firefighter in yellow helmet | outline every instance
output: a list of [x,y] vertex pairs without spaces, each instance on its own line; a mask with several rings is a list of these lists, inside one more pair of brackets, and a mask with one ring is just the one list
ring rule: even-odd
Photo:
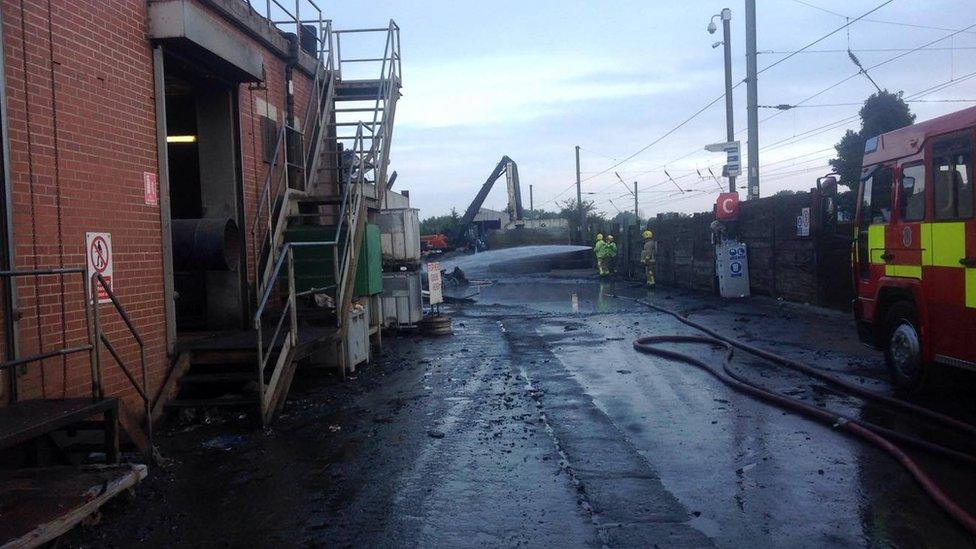
[[606,247],[607,255],[607,266],[609,273],[616,274],[617,266],[617,258],[618,248],[613,235],[609,235]]
[[645,230],[642,234],[644,243],[640,258],[640,263],[645,266],[646,274],[646,283],[648,288],[653,288],[655,285],[654,270],[655,260],[657,249],[657,244],[653,238],[653,232],[650,230]]
[[599,276],[604,276],[607,274],[606,263],[606,259],[607,245],[602,234],[596,234],[596,241],[594,247],[594,251],[596,256],[598,272]]

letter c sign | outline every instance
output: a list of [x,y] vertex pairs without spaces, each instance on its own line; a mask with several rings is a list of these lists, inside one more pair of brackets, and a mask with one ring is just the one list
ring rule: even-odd
[[716,219],[721,220],[732,220],[737,218],[739,205],[739,197],[737,193],[733,193],[721,193],[716,201],[715,212]]

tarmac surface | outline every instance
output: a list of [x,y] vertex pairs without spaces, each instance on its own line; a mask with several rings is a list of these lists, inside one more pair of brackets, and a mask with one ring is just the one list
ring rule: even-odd
[[[661,288],[651,292],[622,280],[601,281],[583,270],[512,274],[492,272],[491,264],[526,257],[533,261],[554,250],[525,249],[465,257],[461,266],[477,285],[450,290],[475,301],[442,308],[454,318],[454,336],[426,338],[407,332],[385,338],[383,351],[344,383],[323,372],[300,370],[282,416],[270,430],[254,432],[240,419],[214,416],[202,424],[173,425],[160,436],[162,452],[173,461],[152,471],[135,496],[106,506],[99,525],[80,528],[64,539],[66,546],[358,546],[367,547],[518,546],[541,547],[970,547],[976,543],[928,499],[900,465],[883,452],[836,431],[735,392],[693,367],[634,352],[631,341],[642,335],[690,334],[694,331],[625,297],[646,299],[763,348],[794,358],[881,392],[890,392],[881,355],[860,345],[848,314],[759,298],[725,302],[709,295]],[[840,393],[821,382],[739,355],[734,368],[766,387],[816,404],[973,451],[973,443]],[[968,466],[910,451],[963,506],[976,511],[976,476]],[[972,377],[954,372],[927,404],[972,422],[976,416]],[[682,351],[720,360],[709,348],[683,347]]]

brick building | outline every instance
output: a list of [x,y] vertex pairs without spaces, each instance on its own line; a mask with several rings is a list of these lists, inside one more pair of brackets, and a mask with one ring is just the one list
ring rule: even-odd
[[[267,421],[284,400],[294,363],[311,352],[342,353],[343,331],[367,213],[388,201],[387,166],[399,80],[399,32],[396,26],[336,32],[313,1],[283,3],[245,0],[1,0],[3,153],[2,310],[4,364],[0,374],[0,449],[21,443],[44,429],[13,429],[2,413],[40,402],[52,404],[24,421],[57,427],[61,417],[106,411],[67,403],[118,400],[122,426],[135,443],[145,445],[147,409],[155,418],[180,389],[178,378],[221,353],[234,368],[211,377],[253,386],[245,396]],[[119,309],[101,294],[102,305],[86,308],[86,290],[93,272],[104,272]],[[307,267],[323,282],[296,297],[293,276]],[[308,303],[319,303],[331,320],[303,332]],[[299,235],[313,235],[300,255],[292,241]],[[354,67],[373,76],[342,78]],[[341,48],[367,53],[340,59]]]

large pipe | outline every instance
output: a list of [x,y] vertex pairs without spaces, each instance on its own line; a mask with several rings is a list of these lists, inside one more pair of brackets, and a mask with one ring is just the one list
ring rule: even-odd
[[172,219],[173,260],[175,271],[237,271],[240,261],[240,234],[236,221],[226,218],[206,218],[202,219]]
[[[941,508],[971,534],[976,534],[976,518],[956,503],[902,450],[890,442],[889,438],[971,464],[973,460],[972,455],[850,417],[779,394],[757,385],[737,374],[730,368],[734,347],[767,360],[816,377],[859,396],[913,412],[971,435],[976,431],[975,427],[948,416],[896,398],[878,394],[820,371],[801,363],[741,342],[695,322],[676,312],[642,300],[616,296],[635,301],[659,312],[670,315],[682,323],[705,333],[711,337],[693,336],[656,336],[639,338],[633,343],[635,350],[694,365],[704,370],[732,388],[805,415],[861,438],[881,448],[898,461]],[[704,361],[683,353],[656,346],[663,343],[701,343],[724,348],[726,354],[721,371]]]

